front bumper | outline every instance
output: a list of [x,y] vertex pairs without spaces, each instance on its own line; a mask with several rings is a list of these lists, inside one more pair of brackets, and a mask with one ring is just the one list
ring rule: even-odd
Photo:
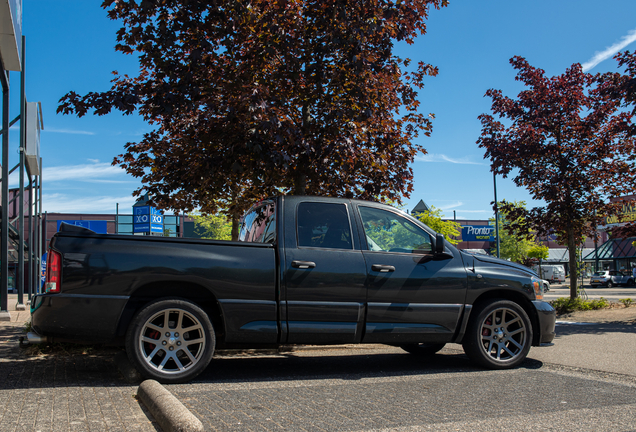
[[550,343],[555,338],[556,332],[555,334],[556,313],[555,309],[547,302],[535,300],[531,302],[534,306],[537,313],[539,332],[539,338],[535,340],[535,345],[538,345]]

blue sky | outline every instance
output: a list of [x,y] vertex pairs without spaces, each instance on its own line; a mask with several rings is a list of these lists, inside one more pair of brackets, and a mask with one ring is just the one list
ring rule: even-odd
[[[419,37],[413,45],[398,44],[396,54],[439,66],[438,77],[428,78],[420,96],[422,112],[436,114],[432,136],[417,139],[429,152],[414,162],[414,191],[405,204],[410,210],[421,198],[428,204],[442,209],[448,218],[456,211],[457,219],[486,219],[492,216],[493,184],[488,161],[483,159],[483,152],[475,143],[480,134],[479,114],[490,111],[490,99],[482,97],[488,88],[502,89],[507,96],[515,96],[522,88],[514,79],[515,73],[508,61],[514,55],[524,56],[533,66],[543,68],[549,76],[560,74],[575,62],[582,63],[592,73],[616,70],[616,62],[611,57],[621,45],[633,51],[636,47],[636,0],[616,0],[604,6],[589,0],[488,1],[451,0],[449,7],[430,12],[427,35]],[[123,116],[116,112],[102,117],[91,115],[80,118],[55,114],[59,98],[72,89],[80,94],[109,89],[113,71],[137,75],[136,58],[115,52],[115,33],[121,25],[108,19],[98,0],[23,0],[23,33],[26,37],[26,85],[27,101],[42,101],[44,128],[41,137],[41,155],[43,159],[44,209],[49,212],[114,213],[118,202],[122,213],[130,212],[134,201],[131,194],[140,182],[110,164],[114,157],[121,153],[126,142],[137,141],[152,128],[136,115]],[[498,177],[498,199],[523,200],[535,206],[525,189],[517,188],[511,180]],[[12,118],[18,115],[19,73],[11,73]],[[11,131],[11,167],[18,163],[17,125]],[[16,176],[10,184],[17,187]]]

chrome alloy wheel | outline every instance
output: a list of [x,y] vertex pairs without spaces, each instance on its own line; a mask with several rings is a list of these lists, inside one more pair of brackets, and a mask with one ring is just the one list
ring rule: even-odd
[[177,308],[163,309],[150,317],[143,325],[139,339],[139,351],[149,367],[165,374],[178,374],[190,369],[200,361],[206,346],[206,334],[202,323],[190,312]]
[[528,331],[525,323],[521,316],[515,311],[506,307],[501,307],[491,311],[482,322],[480,330],[481,340],[481,346],[485,352],[493,361],[502,362],[512,362],[518,357],[524,355],[524,348],[528,343]]

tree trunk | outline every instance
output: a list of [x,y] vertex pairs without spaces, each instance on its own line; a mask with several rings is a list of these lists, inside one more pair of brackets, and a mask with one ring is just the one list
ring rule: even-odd
[[231,237],[232,241],[238,241],[239,237],[239,227],[240,217],[235,215],[232,215],[232,224]]
[[305,195],[306,193],[307,179],[306,175],[304,172],[300,173],[299,173],[294,182],[294,195]]
[[575,299],[578,295],[577,287],[578,271],[578,266],[576,250],[576,245],[574,237],[574,233],[570,230],[567,231],[567,237],[569,256],[570,280],[570,298]]

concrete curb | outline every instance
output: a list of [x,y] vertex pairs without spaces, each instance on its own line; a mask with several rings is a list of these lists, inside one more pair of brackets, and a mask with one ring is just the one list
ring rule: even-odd
[[193,415],[181,402],[159,383],[154,380],[145,380],[140,385],[138,389],[137,394],[142,403],[144,403],[162,429],[166,432],[197,432],[205,430],[200,420]]

